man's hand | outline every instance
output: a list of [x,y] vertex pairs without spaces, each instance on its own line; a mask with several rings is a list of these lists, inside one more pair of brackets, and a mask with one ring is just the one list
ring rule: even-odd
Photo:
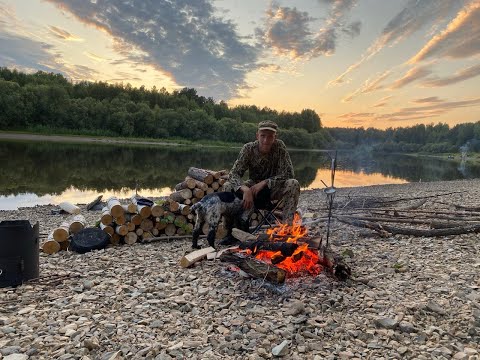
[[249,209],[253,206],[254,200],[262,189],[267,186],[267,182],[268,181],[264,180],[256,184],[251,187],[250,188],[244,185],[241,188],[243,195],[243,208],[245,209]]
[[255,199],[260,191],[265,187],[267,186],[267,182],[266,180],[262,180],[262,181],[252,186],[250,189],[252,192],[254,200]]
[[253,205],[254,196],[252,191],[251,188],[250,188],[246,186],[242,186],[241,189],[243,194],[243,198],[242,203],[244,209],[250,209]]

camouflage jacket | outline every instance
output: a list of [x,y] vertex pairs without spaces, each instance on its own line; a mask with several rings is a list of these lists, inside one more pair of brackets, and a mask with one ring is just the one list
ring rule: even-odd
[[292,163],[289,154],[283,141],[277,139],[272,146],[271,151],[267,154],[260,153],[258,145],[258,141],[251,142],[244,145],[229,174],[229,181],[236,192],[243,183],[242,178],[247,170],[249,174],[249,180],[244,183],[249,187],[263,180],[267,180],[268,187],[272,189],[280,181],[294,178],[294,172]]

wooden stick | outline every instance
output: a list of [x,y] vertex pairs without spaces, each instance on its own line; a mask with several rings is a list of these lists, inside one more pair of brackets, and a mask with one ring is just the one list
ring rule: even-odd
[[190,253],[182,257],[180,261],[180,265],[184,268],[187,268],[191,266],[195,263],[205,258],[206,258],[207,254],[215,251],[216,250],[212,247],[208,247],[206,248],[197,250]]

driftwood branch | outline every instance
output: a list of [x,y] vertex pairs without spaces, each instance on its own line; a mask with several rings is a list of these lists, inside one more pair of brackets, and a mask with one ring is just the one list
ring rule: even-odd
[[362,220],[346,217],[337,217],[338,221],[354,226],[372,229],[384,236],[389,233],[394,234],[411,235],[421,237],[429,237],[444,236],[464,234],[474,232],[480,232],[480,224],[469,225],[469,226],[440,229],[417,229],[398,227]]

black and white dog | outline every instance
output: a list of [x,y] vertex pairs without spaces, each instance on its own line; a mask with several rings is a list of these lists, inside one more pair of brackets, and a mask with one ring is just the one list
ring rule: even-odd
[[218,192],[207,195],[191,207],[191,212],[197,215],[193,231],[192,244],[192,248],[201,248],[198,244],[198,238],[206,221],[209,225],[209,231],[207,237],[208,242],[210,246],[215,247],[215,237],[217,228],[223,215],[224,218],[224,224],[228,232],[226,241],[232,240],[232,230],[234,225],[241,229],[248,229],[248,219],[249,211],[243,209],[242,203],[242,199],[238,198],[233,192]]

